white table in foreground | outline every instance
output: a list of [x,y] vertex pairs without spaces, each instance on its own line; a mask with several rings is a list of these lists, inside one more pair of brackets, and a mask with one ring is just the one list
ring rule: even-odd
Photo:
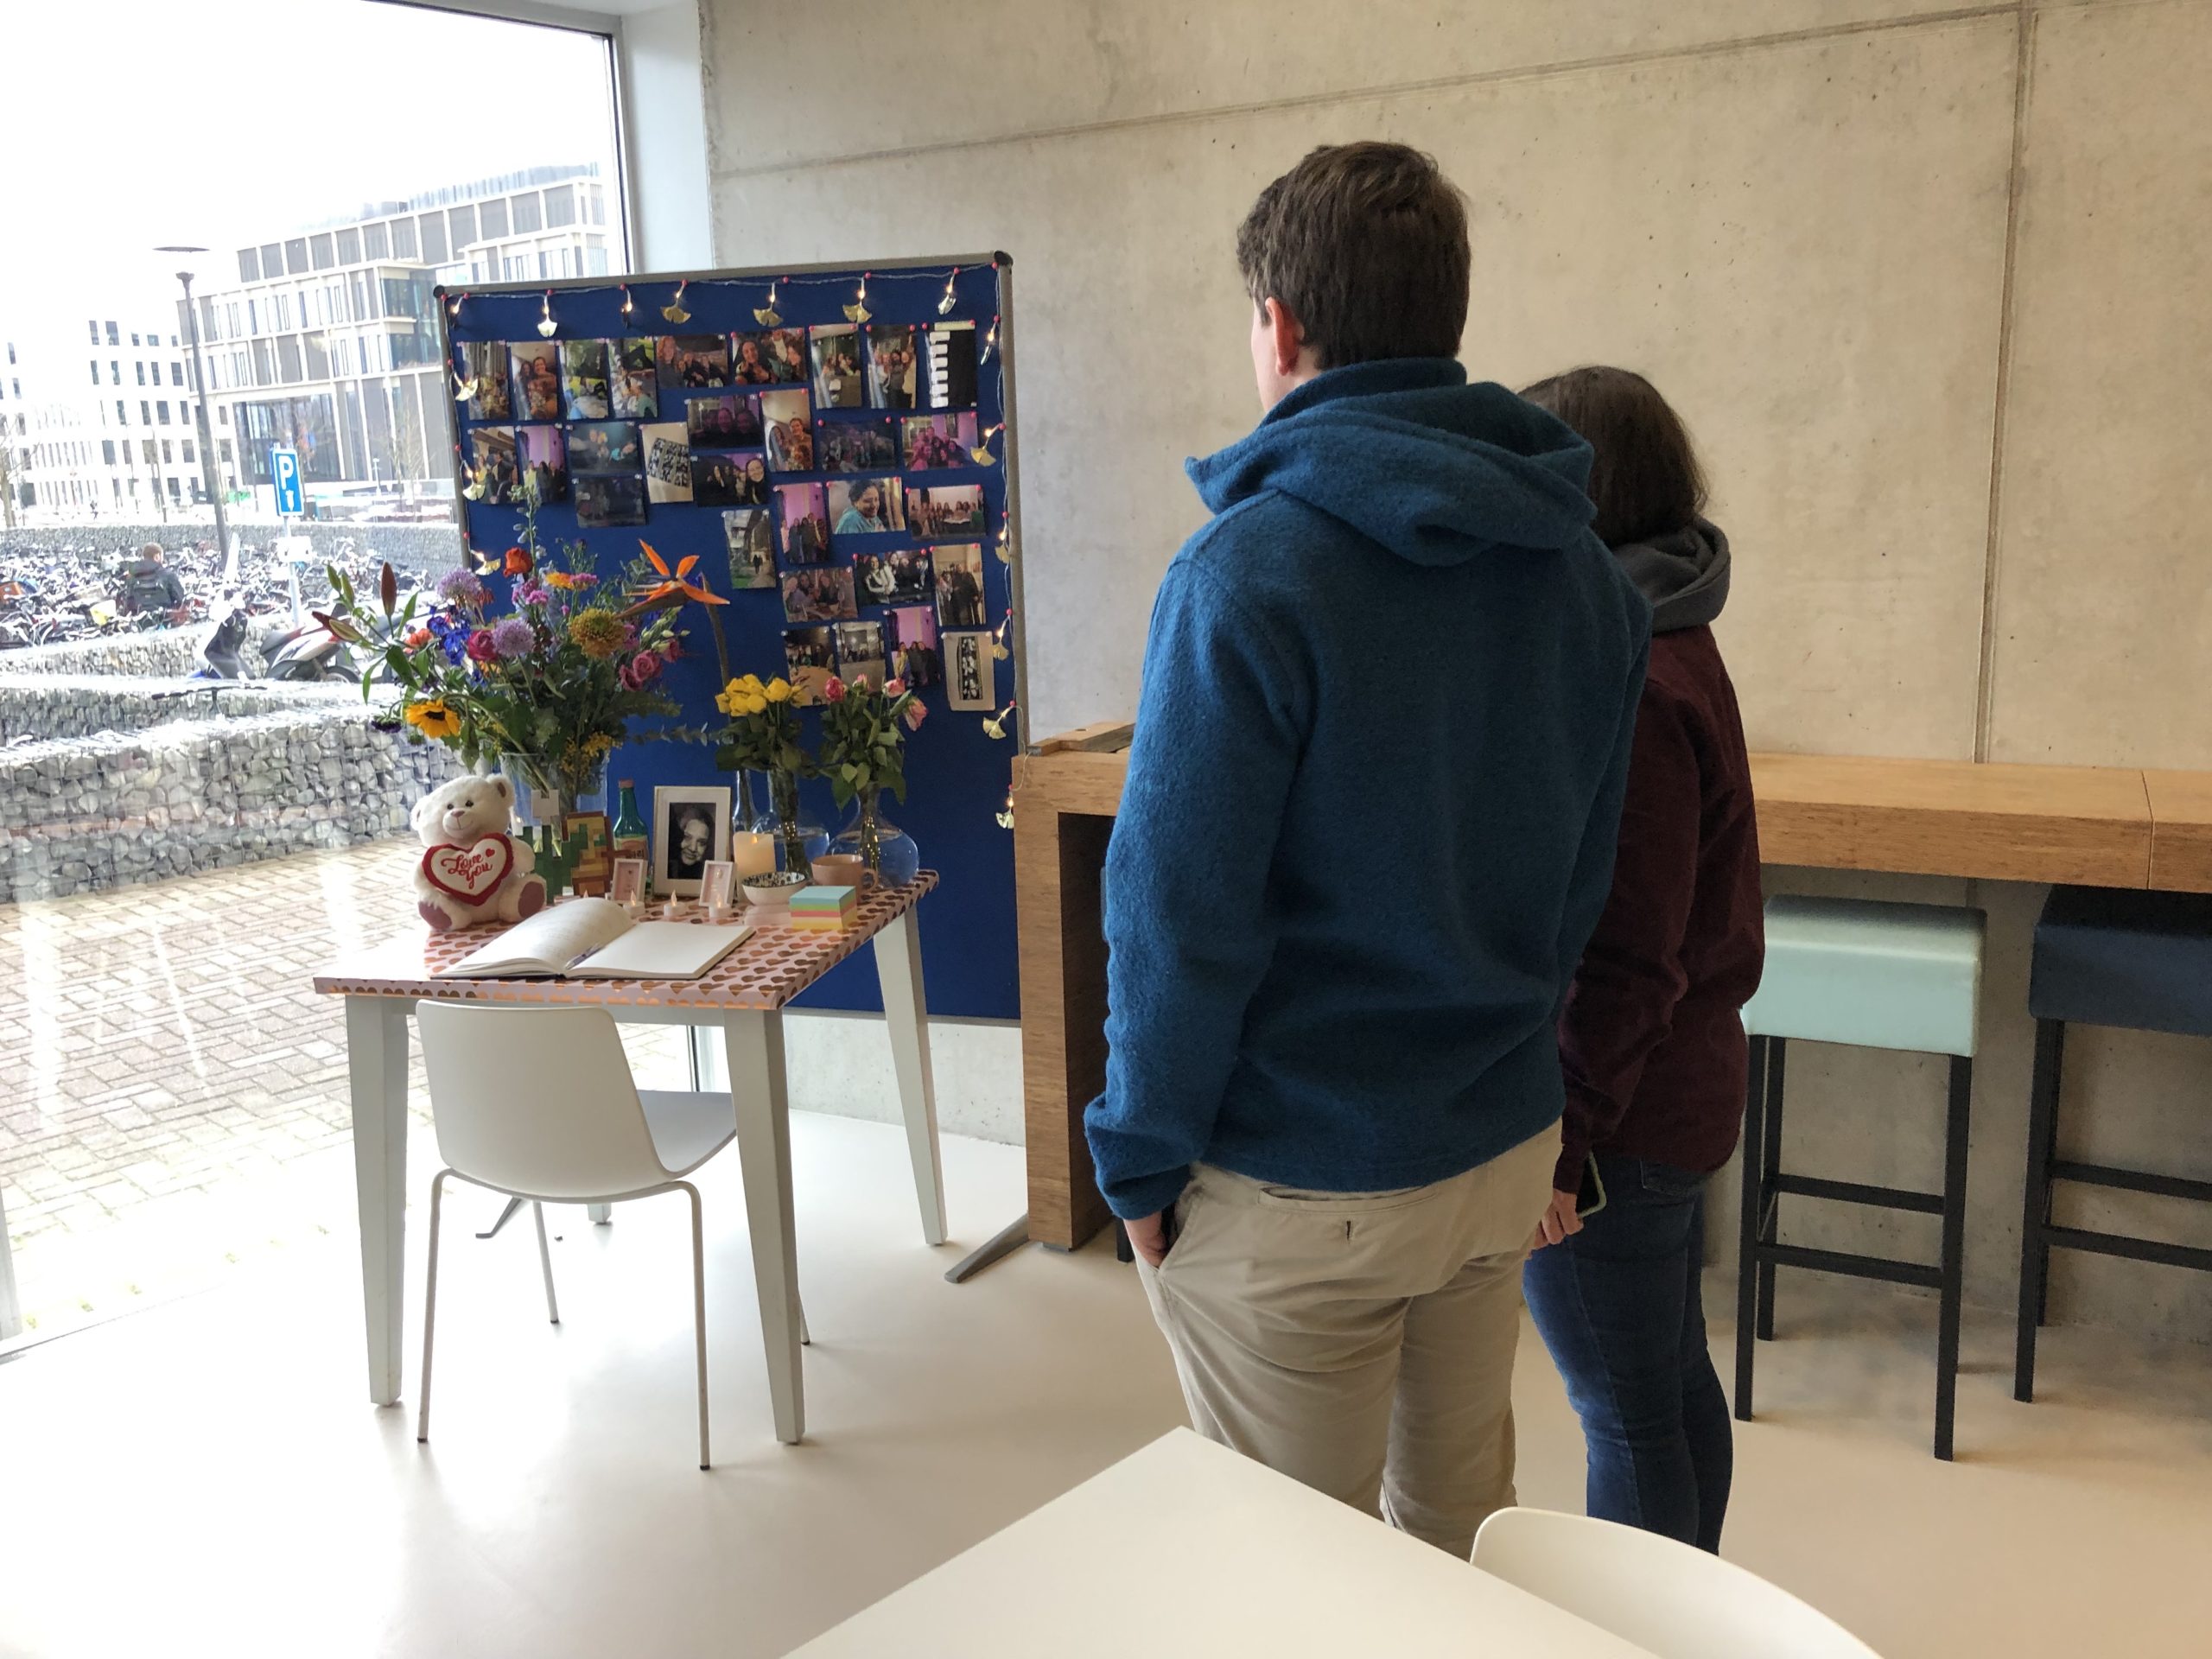
[[313,981],[316,992],[345,997],[370,1395],[380,1406],[400,1398],[407,1126],[407,1013],[421,1000],[535,1006],[601,1006],[619,1021],[690,1027],[696,1083],[699,1041],[720,1031],[725,1052],[778,1439],[793,1444],[804,1436],[804,1420],[782,1019],[783,1009],[841,962],[873,943],[926,1243],[945,1242],[944,1205],[915,906],[937,886],[937,874],[925,870],[904,887],[868,889],[851,925],[837,933],[804,932],[780,920],[760,919],[743,946],[692,980],[440,979],[435,976],[499,931],[496,925],[442,934],[417,933],[334,964]]
[[1510,1659],[1650,1659],[1643,1649],[1185,1429],[1178,1429],[793,1652],[792,1659],[1125,1659],[1145,1654],[1334,1659],[1370,1655],[1510,1656]]

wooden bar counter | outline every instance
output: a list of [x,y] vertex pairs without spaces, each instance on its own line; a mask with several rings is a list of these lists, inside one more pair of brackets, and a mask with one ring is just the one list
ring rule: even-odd
[[[1778,865],[2019,881],[2212,893],[2212,773],[1754,753],[1751,763],[1764,861]],[[1110,722],[1048,740],[1016,763],[1014,806],[1031,1238],[1060,1249],[1080,1246],[1110,1218],[1094,1184],[1081,1111],[1104,1086],[1107,954],[1101,932],[1102,867],[1125,775],[1129,726]]]

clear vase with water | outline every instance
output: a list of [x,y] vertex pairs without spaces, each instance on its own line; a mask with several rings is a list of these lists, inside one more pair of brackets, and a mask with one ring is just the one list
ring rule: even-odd
[[914,880],[919,870],[918,848],[912,837],[882,816],[880,791],[871,786],[857,792],[852,818],[830,848],[834,854],[858,855],[875,883],[899,887]]

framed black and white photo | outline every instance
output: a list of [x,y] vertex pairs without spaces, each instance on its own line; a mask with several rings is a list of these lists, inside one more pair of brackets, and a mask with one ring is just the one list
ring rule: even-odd
[[653,890],[663,896],[698,897],[709,862],[729,860],[732,791],[728,786],[660,785],[655,788],[652,826]]
[[948,692],[948,706],[953,710],[989,712],[996,708],[994,645],[993,635],[988,631],[947,632],[943,634],[943,651]]

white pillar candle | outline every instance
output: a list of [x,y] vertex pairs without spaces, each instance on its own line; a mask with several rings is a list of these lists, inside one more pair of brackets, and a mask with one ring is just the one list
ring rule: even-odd
[[772,873],[776,868],[775,837],[768,834],[747,832],[735,834],[732,837],[731,861],[734,867],[735,879],[740,882],[748,876]]

